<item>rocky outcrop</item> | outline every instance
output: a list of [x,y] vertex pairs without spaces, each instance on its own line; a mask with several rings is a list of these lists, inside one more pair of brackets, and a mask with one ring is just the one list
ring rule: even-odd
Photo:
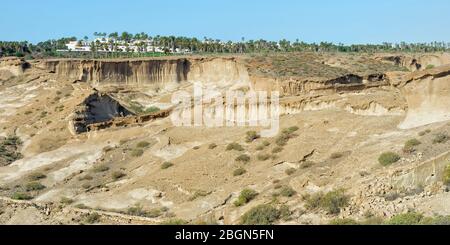
[[379,55],[374,58],[377,60],[392,63],[396,65],[404,67],[411,71],[423,70],[443,65],[450,64],[450,53],[443,53],[441,54],[427,54],[407,55],[403,54],[395,55]]
[[9,79],[20,75],[23,74],[24,70],[28,68],[29,64],[22,59],[14,57],[7,57],[3,58],[0,58],[0,81],[4,81]]
[[115,100],[109,96],[105,94],[100,94],[96,92],[87,97],[82,104],[79,105],[74,111],[72,121],[73,127],[76,133],[80,133],[88,131],[90,125],[104,122],[109,121],[117,117],[125,117],[133,114]]
[[396,86],[399,87],[408,104],[408,110],[406,118],[399,126],[401,128],[411,128],[442,121],[450,120],[450,65],[446,65],[435,68],[408,74],[397,74]]

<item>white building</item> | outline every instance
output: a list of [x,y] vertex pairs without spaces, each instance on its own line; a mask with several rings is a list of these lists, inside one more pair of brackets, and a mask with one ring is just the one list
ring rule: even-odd
[[86,52],[90,52],[91,50],[91,49],[87,42],[81,41],[70,41],[66,46],[68,51],[73,51]]

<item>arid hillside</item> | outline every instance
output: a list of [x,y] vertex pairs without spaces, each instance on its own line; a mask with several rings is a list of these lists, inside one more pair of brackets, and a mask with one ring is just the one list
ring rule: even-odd
[[[84,60],[80,59],[24,60],[13,58],[0,59],[0,223],[5,224],[182,224],[320,224],[353,222],[375,224],[394,222],[401,214],[426,216],[430,223],[450,214],[450,88],[450,54],[414,54],[278,53],[234,56],[196,56],[157,58]],[[268,107],[279,105],[279,129],[276,134],[266,138],[261,133],[269,126],[242,122],[235,118],[223,118],[227,124],[211,127],[204,124],[175,125],[174,118],[190,122],[197,118],[195,112],[183,115],[182,110],[198,103],[203,109],[200,121],[206,114],[222,118],[217,105],[251,114],[252,108],[261,113],[262,104],[252,105],[248,100],[238,106],[225,99],[227,92],[252,94],[265,91]],[[173,98],[178,94],[193,95],[184,100],[188,106]],[[202,97],[193,96],[199,83],[204,92]],[[218,92],[212,100],[210,90]],[[273,96],[277,91],[280,97],[275,100]]]

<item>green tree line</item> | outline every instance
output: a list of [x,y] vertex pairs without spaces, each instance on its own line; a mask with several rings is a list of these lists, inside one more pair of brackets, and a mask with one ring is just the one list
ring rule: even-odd
[[[205,37],[201,39],[181,36],[160,36],[162,35],[151,36],[143,32],[134,34],[127,32],[117,33],[96,32],[92,34],[97,38],[108,40],[108,42],[92,41],[90,45],[93,54],[100,50],[106,50],[110,52],[130,53],[132,51],[128,47],[128,42],[135,41],[139,53],[143,53],[147,52],[148,46],[147,40],[150,40],[154,46],[162,48],[167,54],[177,49],[184,50],[188,50],[193,53],[248,53],[271,52],[299,52],[303,51],[318,52],[442,52],[450,50],[450,43],[441,42],[421,43],[408,43],[404,42],[396,43],[368,44],[357,44],[347,45],[340,43],[336,44],[331,42],[307,43],[298,39],[294,41],[284,39],[277,41],[270,41],[262,39],[256,40],[246,40],[243,38],[239,41],[226,41]],[[66,49],[65,45],[70,41],[76,41],[77,37],[64,37],[66,38],[54,39],[33,44],[25,41],[21,42],[4,42],[0,41],[0,56],[37,57],[55,57],[59,55],[57,50]],[[125,41],[125,50],[118,50],[118,43],[112,40]],[[86,35],[81,41],[89,41]]]

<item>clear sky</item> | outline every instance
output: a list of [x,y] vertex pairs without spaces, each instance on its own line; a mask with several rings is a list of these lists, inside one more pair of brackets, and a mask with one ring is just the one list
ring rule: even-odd
[[298,39],[309,42],[327,41],[349,43],[379,43],[384,41],[393,42],[420,42],[441,41],[450,42],[450,0],[293,0],[111,0],[0,0],[0,40],[26,40],[35,42],[67,36],[75,36],[79,38],[92,35],[94,31],[101,32],[127,31],[134,33],[143,31],[151,35],[177,35],[202,38],[205,36],[225,40],[239,40],[244,36],[246,40],[263,38],[269,40],[278,40],[284,38],[291,40]]

